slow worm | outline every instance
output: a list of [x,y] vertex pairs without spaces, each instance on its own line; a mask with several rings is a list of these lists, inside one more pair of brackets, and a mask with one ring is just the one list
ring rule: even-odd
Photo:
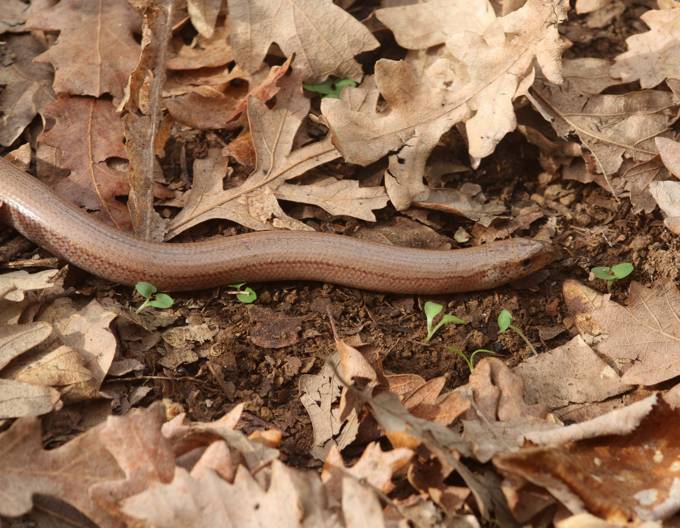
[[157,243],[140,240],[90,218],[87,214],[60,197],[38,180],[0,158],[0,219],[41,247],[85,270],[116,283],[131,284],[144,280],[153,283],[162,291],[195,290],[233,283],[287,280],[307,280],[327,282],[373,291],[428,294],[459,292],[489,289],[526,276],[550,263],[555,257],[550,245],[534,240],[518,238],[486,244],[478,247],[452,250],[424,250],[385,245],[340,235],[312,232],[273,231],[251,233],[199,242],[181,243]]

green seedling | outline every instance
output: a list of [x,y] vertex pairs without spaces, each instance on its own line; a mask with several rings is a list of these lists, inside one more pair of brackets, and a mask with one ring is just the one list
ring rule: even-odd
[[610,267],[606,266],[595,267],[591,269],[591,273],[597,278],[606,281],[608,290],[610,290],[615,281],[625,278],[633,272],[634,268],[633,264],[628,262],[622,262]]
[[427,325],[427,336],[425,340],[426,343],[430,341],[433,336],[444,326],[450,324],[466,324],[465,321],[452,314],[444,314],[435,325],[434,322],[438,315],[444,310],[442,305],[428,300],[424,305],[423,310],[426,317]]
[[339,79],[332,77],[319,84],[314,84],[304,83],[303,86],[308,91],[321,94],[323,99],[326,97],[331,98],[339,98],[343,89],[349,86],[354,87],[358,84],[353,79]]
[[498,316],[497,321],[499,327],[500,333],[504,333],[508,330],[514,331],[527,345],[530,349],[533,355],[537,354],[536,350],[532,344],[520,328],[512,324],[513,318],[511,313],[506,309],[502,309]]
[[495,356],[498,356],[499,354],[493,351],[487,349],[481,348],[474,350],[469,356],[463,351],[454,346],[452,346],[447,349],[451,352],[461,357],[466,363],[469,369],[470,373],[472,373],[474,366],[474,360],[476,355],[483,353]]
[[136,313],[139,313],[149,306],[159,309],[166,309],[172,307],[174,303],[174,299],[166,293],[158,293],[157,289],[153,284],[146,282],[138,282],[135,286],[136,291],[146,300],[137,308]]
[[251,287],[247,287],[243,288],[246,282],[228,285],[232,288],[236,288],[236,290],[226,292],[229,294],[236,295],[237,300],[245,304],[249,304],[254,302],[257,298],[257,294]]

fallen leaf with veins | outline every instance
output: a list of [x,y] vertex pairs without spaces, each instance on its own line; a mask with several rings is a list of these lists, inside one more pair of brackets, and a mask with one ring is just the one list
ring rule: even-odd
[[55,68],[54,88],[56,92],[98,97],[106,93],[112,94],[116,100],[120,100],[129,75],[137,62],[139,47],[133,35],[140,32],[140,18],[126,0],[109,0],[105,2],[93,2],[89,0],[64,0],[56,5],[33,13],[25,24],[28,28],[60,32],[57,42],[45,52],[36,58],[36,62],[50,62]]
[[572,89],[568,82],[561,87],[538,79],[531,90],[531,100],[534,105],[551,124],[559,136],[566,137],[573,133],[577,134],[582,143],[594,156],[597,170],[609,181],[610,192],[612,187],[610,178],[620,169],[625,157],[641,163],[647,161],[657,155],[654,138],[669,133],[671,125],[676,121],[678,100],[671,92],[655,90],[640,91],[617,95],[588,95]]
[[[442,134],[458,123],[465,121],[471,158],[476,162],[492,153],[498,142],[517,126],[512,101],[526,92],[534,79],[534,60],[538,61],[546,75],[557,83],[561,81],[559,59],[562,47],[556,27],[566,14],[566,3],[560,0],[529,0],[522,8],[494,21],[483,33],[461,32],[450,36],[441,52],[433,56],[412,52],[402,61],[379,60],[375,67],[375,89],[370,86],[355,88],[368,102],[366,111],[352,110],[345,100],[323,99],[321,109],[329,124],[335,144],[347,162],[368,165],[391,151],[400,151],[390,157],[390,165],[386,174],[386,184],[390,198],[399,210],[406,209],[415,198],[427,190],[423,182],[425,162]],[[388,108],[382,112],[376,105],[380,93]]]
[[676,51],[680,43],[680,10],[676,8],[671,9],[649,10],[642,14],[640,18],[651,29],[647,32],[630,36],[625,40],[629,50],[615,57],[615,64],[611,69],[611,75],[621,78],[623,82],[639,81],[642,88],[653,88],[667,79],[680,79],[680,59]]
[[0,433],[0,444],[3,455],[0,459],[0,487],[3,499],[0,503],[0,515],[15,517],[26,513],[32,509],[32,495],[37,494],[50,495],[71,504],[103,528],[120,526],[97,505],[87,491],[96,484],[123,478],[123,473],[113,457],[99,439],[100,426],[92,428],[61,446],[47,451],[42,447],[40,421],[32,418],[18,419],[7,431]]
[[171,70],[190,70],[223,66],[227,64],[233,60],[233,52],[228,43],[228,32],[226,26],[222,25],[217,27],[214,33],[211,37],[206,37],[202,35],[197,36],[189,45],[182,41],[176,53],[167,60],[167,68]]
[[[649,185],[649,191],[664,215],[664,223],[669,230],[676,234],[680,234],[680,182],[674,181],[652,181]],[[657,137],[655,143],[662,161],[669,172],[677,178],[680,178],[680,143],[666,138]]]
[[[275,107],[270,110],[260,99],[250,96],[247,113],[257,160],[255,171],[239,186],[225,189],[223,184],[226,162],[215,153],[206,160],[199,163],[199,170],[195,172],[194,186],[187,196],[184,208],[171,222],[168,237],[172,237],[197,224],[210,219],[221,218],[234,221],[252,229],[261,230],[276,228],[301,229],[311,229],[303,223],[287,215],[278,204],[275,194],[281,185],[317,166],[337,158],[339,154],[328,138],[307,145],[292,151],[295,134],[309,111],[310,103],[302,94],[298,81],[293,75],[282,80]],[[370,216],[374,219],[370,208],[385,205],[386,197],[360,201],[367,191],[357,186],[352,192],[356,199],[348,201],[349,209],[344,214],[364,217]],[[331,207],[337,213],[339,209],[333,201],[327,202],[316,197],[329,194],[325,187],[309,184],[301,186],[296,197],[324,206]]]
[[228,0],[230,43],[235,55],[237,63],[251,73],[259,69],[271,44],[275,42],[287,57],[296,56],[294,67],[304,80],[311,82],[323,82],[330,74],[342,78],[348,77],[359,81],[362,75],[361,66],[353,59],[356,55],[376,48],[379,44],[368,29],[348,13],[328,0],[286,0],[276,3],[265,0]]
[[[588,403],[599,402],[634,388],[622,382],[619,375],[588,346],[579,335],[571,340],[565,344],[542,354],[528,358],[513,369],[514,373],[522,379],[524,386],[524,399],[530,404],[542,404],[552,410],[575,403]],[[554,374],[560,372],[559,376]]]
[[[8,64],[4,63],[0,70],[0,85],[4,86],[0,94],[0,145],[9,146],[21,135],[24,130],[47,103],[53,100],[54,96],[51,86],[52,82],[52,72],[49,66],[33,63],[33,58],[46,49],[33,35],[12,35],[6,37],[3,46],[3,52],[14,59]],[[18,2],[25,8],[25,4]]]
[[[590,438],[547,448],[528,448],[516,453],[500,455],[493,462],[501,471],[522,477],[539,486],[544,487],[572,512],[587,510],[603,518],[617,523],[621,521],[661,520],[671,517],[680,509],[680,502],[677,496],[677,460],[680,454],[677,442],[678,410],[672,410],[661,400],[652,397],[646,408],[631,421],[628,431],[613,434],[605,428]],[[616,420],[612,415],[612,423],[623,418],[620,413]]]
[[0,300],[4,300],[14,302],[20,302],[24,300],[26,291],[31,291],[45,289],[53,286],[52,279],[57,275],[57,271],[53,270],[47,270],[35,273],[31,273],[21,270],[0,275]]
[[[60,397],[60,393],[52,387],[43,386],[10,379],[0,379],[0,419],[4,419],[30,417],[46,414],[59,408]],[[0,486],[2,483],[2,478],[0,475]]]
[[586,341],[592,343],[598,353],[610,359],[621,374],[621,382],[628,384],[653,385],[680,375],[680,294],[672,282],[658,283],[648,289],[636,282],[631,283],[627,306],[612,301],[608,295],[601,295],[575,281],[564,281],[563,292],[569,311],[574,314],[577,328]]
[[55,125],[39,137],[39,141],[55,147],[59,149],[59,167],[72,171],[68,177],[59,181],[54,188],[57,192],[77,205],[92,211],[98,211],[99,218],[120,228],[130,226],[130,215],[127,207],[115,198],[119,196],[126,196],[129,190],[126,174],[108,167],[105,161],[110,158],[121,158],[126,159],[127,155],[123,142],[123,125],[111,102],[104,99],[61,96],[46,106],[44,111],[47,116],[56,120]]

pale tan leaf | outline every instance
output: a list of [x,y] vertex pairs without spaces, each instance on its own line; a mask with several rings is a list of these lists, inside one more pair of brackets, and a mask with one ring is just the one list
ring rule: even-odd
[[[60,393],[52,388],[14,380],[0,379],[0,419],[16,418],[42,415],[50,412],[55,409],[57,404],[60,400]],[[0,437],[0,453],[3,453],[2,435]],[[3,476],[0,475],[0,490],[2,487]],[[0,468],[4,465],[0,461]],[[0,512],[4,507],[0,505]]]
[[659,154],[663,163],[670,173],[680,180],[680,142],[674,141],[670,139],[661,137],[657,137],[655,140],[655,144]]
[[168,484],[151,487],[132,497],[125,499],[122,503],[122,511],[129,516],[144,521],[147,526],[159,527],[216,526],[253,528],[270,525],[274,518],[276,526],[298,528],[307,515],[304,506],[308,499],[303,498],[297,488],[295,472],[276,460],[272,462],[271,481],[266,491],[257,483],[245,468],[239,467],[232,485],[221,479],[213,472],[207,471],[195,479],[181,468],[177,468],[174,480]]
[[343,515],[347,528],[361,528],[368,526],[379,528],[384,528],[385,524],[379,499],[371,488],[353,478],[346,477],[342,481],[342,507]]
[[424,49],[444,43],[450,35],[465,31],[469,31],[481,34],[496,18],[493,8],[487,0],[430,0],[426,2],[380,9],[375,11],[375,16],[393,32],[398,43],[406,49]]
[[15,302],[19,302],[24,300],[26,291],[46,289],[54,285],[50,282],[58,272],[55,270],[47,270],[35,273],[31,273],[21,270],[0,275],[0,299]]
[[140,31],[140,18],[126,0],[93,1],[89,0],[63,0],[56,5],[32,14],[27,23],[29,28],[61,32],[59,38],[53,46],[37,58],[36,62],[50,62],[55,68],[54,88],[56,92],[99,97],[106,93],[112,94],[115,99],[121,99],[128,76],[137,62],[139,47],[133,35]]
[[[52,72],[49,66],[33,63],[33,59],[46,48],[34,37],[28,34],[7,36],[3,44],[3,52],[9,57],[13,57],[12,61],[0,67],[0,85],[4,86],[0,94],[0,145],[10,146],[21,134],[43,107],[54,98],[51,86],[52,80]],[[25,8],[25,4],[18,2]]]
[[615,85],[622,84],[621,80],[614,77],[610,74],[610,69],[612,62],[606,59],[594,58],[593,57],[572,59],[562,61],[562,75],[565,83],[569,83],[569,88],[588,95],[597,95],[607,88]]
[[4,368],[13,359],[47,339],[52,331],[52,327],[49,323],[43,322],[34,322],[18,325],[0,325],[0,370]]
[[113,360],[117,345],[116,339],[110,328],[110,324],[117,314],[103,307],[95,298],[81,310],[68,297],[57,300],[41,314],[41,319],[48,321],[52,324],[61,342],[79,353],[88,371],[92,373],[93,379],[82,387],[83,397],[91,396],[99,389]]
[[78,352],[67,346],[62,345],[30,361],[20,361],[18,365],[10,367],[3,372],[3,377],[27,383],[62,389],[68,391],[67,386],[81,384],[91,384],[93,380],[93,375],[85,366],[82,358]]
[[187,0],[188,11],[194,28],[204,37],[211,38],[215,30],[215,26],[221,7],[223,0]]
[[301,185],[283,184],[275,190],[276,198],[296,202],[317,205],[332,215],[341,216],[350,216],[375,223],[376,217],[372,210],[385,208],[388,198],[383,187],[360,187],[358,181],[348,180],[337,180],[333,178],[327,178],[313,184],[307,185]]
[[579,331],[586,341],[595,342],[594,348],[601,354],[609,358],[622,374],[621,381],[630,384],[653,385],[680,375],[680,294],[672,282],[658,283],[648,289],[636,282],[631,283],[628,301],[625,306],[612,301],[608,295],[603,296],[573,281],[565,283],[563,288],[566,303],[571,312],[576,314],[575,319]]
[[667,228],[676,235],[680,235],[680,182],[674,181],[654,181],[649,184],[649,192],[664,215],[664,223]]
[[642,88],[651,88],[659,84],[668,78],[675,79],[680,79],[680,57],[677,52],[680,41],[680,9],[676,8],[657,10],[650,10],[642,14],[641,18],[651,30],[625,39],[629,50],[615,58],[615,64],[611,70],[612,75],[619,77],[625,82],[639,81]]
[[295,135],[309,109],[310,102],[302,95],[298,79],[293,75],[281,81],[281,90],[277,96],[276,106],[271,110],[261,100],[251,96],[248,105],[248,117],[258,163],[253,173],[238,187],[223,189],[226,161],[215,154],[200,164],[194,180],[194,186],[187,196],[184,209],[172,220],[168,237],[173,237],[194,225],[213,218],[222,218],[235,221],[253,229],[269,229],[279,227],[306,229],[306,225],[287,216],[276,203],[273,192],[283,183],[304,174],[307,170],[340,156],[328,138],[305,146],[291,152]]
[[248,71],[253,72],[259,68],[271,44],[276,42],[287,57],[296,54],[294,67],[306,81],[322,81],[332,74],[342,78],[348,77],[359,81],[362,75],[361,66],[354,60],[354,56],[378,47],[378,42],[366,27],[330,0],[285,0],[281,2],[272,2],[268,0],[228,0],[230,41],[238,63]]
[[[167,68],[171,70],[193,70],[203,68],[211,68],[226,65],[233,60],[233,52],[228,43],[228,34],[226,26],[220,25],[214,31],[211,37],[200,35],[190,44],[183,44],[179,49],[174,56],[170,57],[167,62]],[[223,0],[216,0],[221,3]]]
[[74,506],[102,527],[116,526],[111,518],[94,503],[87,490],[95,484],[122,478],[123,474],[115,460],[99,440],[99,428],[93,428],[61,446],[50,450],[43,449],[41,441],[41,428],[38,419],[19,419],[6,431],[0,434],[0,488],[2,496],[0,503],[0,515],[19,516],[31,510],[33,495],[38,494],[53,496]]
[[[566,344],[542,354],[528,358],[513,369],[514,373],[520,376],[524,384],[524,398],[528,404],[544,404],[551,410],[573,403],[589,403],[598,402],[631,389],[633,387],[622,383],[618,374],[587,345],[579,335]],[[560,375],[556,376],[557,371]]]

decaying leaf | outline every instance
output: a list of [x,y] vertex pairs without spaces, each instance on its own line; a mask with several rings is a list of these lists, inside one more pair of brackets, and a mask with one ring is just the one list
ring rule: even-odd
[[295,55],[295,68],[305,80],[321,82],[332,74],[342,78],[347,77],[359,80],[362,75],[361,66],[353,59],[356,55],[376,48],[379,44],[368,29],[330,0],[286,0],[275,4],[267,0],[228,0],[230,40],[237,62],[249,72],[254,72],[259,68],[271,44],[276,42],[287,57]]
[[212,37],[215,30],[215,26],[223,1],[224,0],[188,0],[187,4],[189,15],[191,18],[192,24],[202,36],[208,38]]
[[43,51],[44,47],[34,36],[26,34],[6,37],[3,47],[8,55],[13,57],[13,61],[9,64],[0,67],[0,86],[4,86],[0,94],[0,145],[9,146],[19,137],[25,128],[54,96],[51,88],[52,78],[51,68],[45,65],[33,63],[33,58]]
[[495,465],[505,472],[520,476],[540,486],[544,487],[574,514],[586,510],[612,522],[659,520],[669,518],[680,509],[680,498],[677,491],[678,425],[678,410],[672,410],[661,400],[652,402],[626,433],[612,433],[604,429],[598,437],[549,448],[527,448],[517,453],[500,455],[494,459]]
[[104,2],[95,2],[88,0],[63,0],[53,7],[49,7],[32,14],[27,23],[28,28],[60,32],[57,43],[37,58],[37,62],[50,62],[55,68],[54,88],[56,92],[99,97],[107,92],[117,99],[121,98],[129,75],[137,62],[139,47],[133,35],[140,32],[140,18],[126,0],[108,0]]

